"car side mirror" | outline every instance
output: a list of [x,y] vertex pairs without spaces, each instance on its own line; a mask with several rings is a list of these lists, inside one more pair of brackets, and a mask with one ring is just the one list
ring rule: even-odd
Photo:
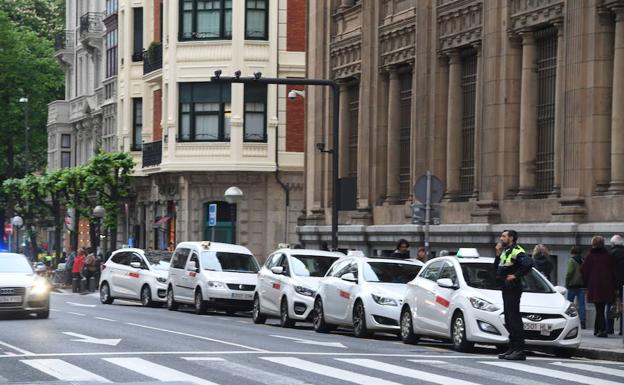
[[185,270],[195,272],[197,270],[197,266],[195,261],[190,261],[188,264],[187,269]]
[[357,279],[354,275],[353,273],[347,273],[341,276],[342,281],[343,280],[349,282],[357,283]]
[[275,274],[280,275],[284,273],[284,268],[281,266],[274,266],[271,268],[271,272]]
[[437,285],[443,288],[455,289],[459,288],[454,284],[451,279],[447,278],[437,279]]
[[47,271],[47,267],[44,265],[37,265],[35,268],[35,272],[38,273],[43,273]]
[[568,290],[564,287],[560,286],[556,286],[554,287],[555,291],[559,293],[565,297],[567,296]]
[[139,262],[131,262],[130,265],[131,267],[139,269],[140,267],[141,269],[141,263]]

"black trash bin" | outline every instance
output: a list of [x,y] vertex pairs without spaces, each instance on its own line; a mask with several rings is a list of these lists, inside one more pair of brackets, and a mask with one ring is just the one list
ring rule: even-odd
[[90,292],[94,292],[96,289],[96,281],[95,277],[90,277],[88,281],[88,289]]
[[80,290],[80,283],[81,279],[79,278],[72,278],[72,292],[75,293],[79,292]]

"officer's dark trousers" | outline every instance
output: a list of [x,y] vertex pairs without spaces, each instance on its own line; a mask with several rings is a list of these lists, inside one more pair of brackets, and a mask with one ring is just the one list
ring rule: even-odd
[[504,306],[504,315],[506,327],[509,333],[509,346],[510,350],[515,351],[524,350],[524,332],[522,318],[520,312],[520,299],[523,291],[516,289],[511,289],[507,288],[502,291]]

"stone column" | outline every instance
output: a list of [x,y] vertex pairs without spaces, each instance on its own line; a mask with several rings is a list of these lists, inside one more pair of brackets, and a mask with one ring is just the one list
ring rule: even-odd
[[564,97],[563,81],[564,77],[564,64],[565,60],[564,53],[564,25],[563,21],[559,21],[554,24],[557,29],[557,64],[556,73],[555,96],[555,111],[554,146],[554,179],[552,195],[556,197],[560,195],[562,186],[563,164],[562,160],[564,148],[563,137],[565,121],[565,116],[563,115],[565,98]]
[[537,146],[537,132],[536,128],[537,120],[537,101],[538,97],[536,63],[536,49],[534,35],[532,31],[521,32],[522,42],[522,64],[521,97],[520,136],[519,146],[520,150],[519,161],[520,159],[519,180],[519,196],[530,196],[534,193],[536,180],[535,179],[535,165]]
[[399,150],[400,146],[400,89],[399,78],[396,67],[390,67],[388,71],[389,82],[388,93],[388,120],[387,143],[387,162],[386,185],[386,193],[387,191],[386,201],[391,203],[398,201],[400,192],[399,175],[400,154]]
[[624,193],[624,111],[622,107],[624,104],[624,8],[616,8],[615,27],[614,60],[612,106],[611,133],[611,181],[609,189],[610,192],[619,194]]
[[483,117],[483,91],[484,87],[483,80],[484,79],[482,70],[483,64],[483,56],[481,43],[480,42],[473,45],[476,51],[477,60],[476,67],[475,106],[474,145],[473,150],[473,189],[472,198],[478,198],[479,192],[482,188],[482,159]]
[[339,158],[340,163],[339,166],[339,178],[347,177],[349,172],[348,168],[349,162],[349,110],[349,103],[348,86],[345,80],[339,82],[340,91],[339,102]]
[[461,84],[462,71],[461,62],[461,57],[459,51],[453,50],[448,54],[449,58],[449,71],[448,94],[447,117],[447,151],[446,174],[446,193],[447,197],[451,198],[460,191],[459,177],[462,153],[461,133],[462,123],[462,100],[463,96]]

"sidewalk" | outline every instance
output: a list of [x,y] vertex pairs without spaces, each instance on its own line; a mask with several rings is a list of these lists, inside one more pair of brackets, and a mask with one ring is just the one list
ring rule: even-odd
[[585,329],[587,330],[582,330],[581,339],[581,344],[575,356],[596,359],[620,361],[624,361],[624,343],[623,336],[617,334],[611,335],[607,338],[598,338],[593,335],[593,330]]

